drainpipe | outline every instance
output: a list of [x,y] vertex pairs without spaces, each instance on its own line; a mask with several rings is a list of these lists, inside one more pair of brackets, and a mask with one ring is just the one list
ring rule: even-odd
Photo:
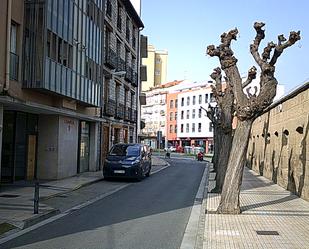
[[140,35],[141,31],[145,28],[142,27],[140,29],[139,27],[138,38],[138,48],[139,50],[137,54],[137,61],[138,65],[137,66],[138,82],[136,103],[137,107],[137,117],[136,134],[136,142],[140,142],[139,139],[138,135],[140,132],[141,113],[140,98],[141,88],[140,71],[141,62],[140,49]]
[[10,73],[10,48],[11,26],[11,10],[12,4],[11,0],[8,0],[7,3],[7,29],[6,36],[7,34],[6,41],[6,59],[5,74],[5,78],[4,91],[8,91],[9,87],[9,83],[10,83],[9,79]]

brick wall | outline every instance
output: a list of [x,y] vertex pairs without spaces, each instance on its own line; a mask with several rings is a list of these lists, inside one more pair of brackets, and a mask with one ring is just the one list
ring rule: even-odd
[[252,127],[247,156],[247,166],[262,175],[272,180],[279,185],[305,199],[309,200],[309,134],[309,83],[307,83],[275,104],[264,114],[255,120]]

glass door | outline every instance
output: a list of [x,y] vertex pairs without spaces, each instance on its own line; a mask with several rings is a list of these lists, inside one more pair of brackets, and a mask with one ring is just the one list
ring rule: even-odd
[[89,160],[90,140],[90,127],[89,123],[85,121],[81,121],[80,124],[80,132],[79,155],[79,162],[78,173],[89,171]]

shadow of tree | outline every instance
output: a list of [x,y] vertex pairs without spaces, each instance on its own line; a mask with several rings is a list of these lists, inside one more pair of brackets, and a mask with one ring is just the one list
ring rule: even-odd
[[305,134],[301,142],[301,152],[299,156],[300,161],[302,165],[302,175],[301,175],[299,180],[300,180],[299,184],[298,193],[297,191],[298,196],[301,196],[304,185],[305,176],[306,170],[306,160],[307,149],[306,151],[307,143],[307,138],[309,131],[309,115],[308,115],[306,128],[305,130]]

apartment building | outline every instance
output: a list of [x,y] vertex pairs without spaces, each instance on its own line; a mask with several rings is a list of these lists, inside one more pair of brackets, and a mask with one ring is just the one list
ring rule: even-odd
[[160,131],[162,132],[162,142],[161,147],[165,146],[166,136],[168,134],[166,129],[167,117],[168,113],[167,112],[167,105],[169,101],[168,97],[171,90],[183,81],[172,81],[174,82],[169,82],[145,92],[146,98],[146,104],[141,107],[141,118],[145,123],[145,127],[141,131],[141,140],[149,145],[154,148],[158,148],[157,139],[157,132]]
[[142,64],[146,66],[147,68],[147,79],[142,82],[142,91],[147,91],[154,87],[160,86],[161,85],[166,82],[167,72],[167,68],[168,52],[165,50],[156,50],[154,46],[152,45],[148,45],[147,49],[148,57],[142,60]]
[[139,58],[139,28],[144,26],[130,1],[87,0],[83,1],[68,0],[58,1],[48,0],[44,1],[30,0],[6,0],[0,2],[0,33],[3,38],[0,42],[0,153],[1,162],[0,167],[1,182],[13,182],[18,180],[47,179],[58,179],[71,176],[81,172],[99,170],[105,152],[112,143],[124,141],[136,141],[137,99],[139,80],[138,74]]
[[133,6],[129,0],[106,0],[104,27],[104,54],[105,54],[103,67],[104,81],[104,93],[103,97],[104,107],[103,116],[104,120],[102,130],[102,139],[108,138],[108,141],[102,145],[102,160],[104,158],[109,149],[113,144],[121,142],[128,143],[137,142],[137,120],[139,97],[139,92],[140,80],[138,76],[140,63],[140,49],[140,29],[144,27],[140,18]]

